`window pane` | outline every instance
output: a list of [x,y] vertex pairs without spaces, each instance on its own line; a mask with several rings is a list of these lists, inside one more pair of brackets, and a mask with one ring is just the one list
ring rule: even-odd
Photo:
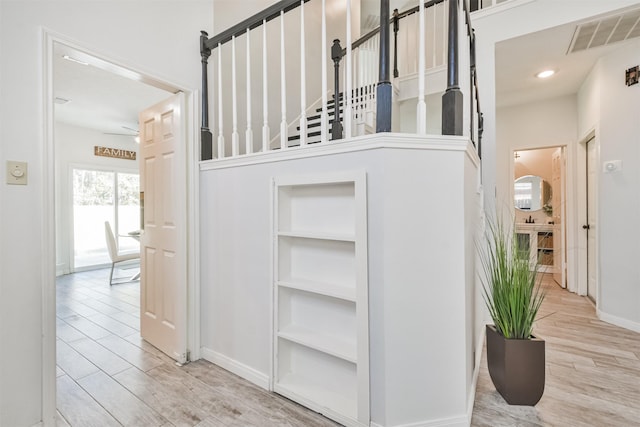
[[118,238],[120,250],[124,252],[127,251],[139,250],[139,243],[136,239],[129,237],[122,237],[128,235],[129,232],[140,230],[139,183],[139,174],[117,173],[118,195],[118,204],[117,208],[118,220]]
[[114,172],[73,169],[73,176],[74,239],[74,267],[79,268],[94,265],[110,263],[105,240],[104,222],[109,220],[113,226],[114,220],[113,216],[114,192]]

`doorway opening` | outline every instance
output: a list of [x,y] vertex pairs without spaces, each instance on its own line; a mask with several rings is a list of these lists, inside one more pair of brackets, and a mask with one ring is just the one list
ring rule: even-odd
[[[43,261],[45,276],[43,283],[43,385],[44,419],[56,419],[57,408],[91,408],[106,415],[99,398],[103,386],[113,388],[112,374],[131,366],[141,369],[167,359],[164,354],[140,338],[140,288],[137,282],[110,286],[104,256],[91,259],[100,245],[106,247],[105,220],[111,224],[123,249],[136,246],[126,234],[141,228],[141,208],[138,188],[139,164],[135,154],[139,151],[138,113],[183,90],[98,57],[47,33],[45,42],[47,84],[45,90],[46,118],[45,159],[48,194],[44,204],[50,232],[44,242],[50,261]],[[194,181],[193,128],[187,132],[192,139],[183,141],[184,180]],[[196,191],[190,187],[188,210],[190,219],[195,211]],[[190,259],[187,266],[189,279],[194,277],[195,261]],[[59,281],[66,282],[64,290],[56,289],[53,266]],[[127,153],[123,156],[98,156],[98,152]],[[194,309],[189,318],[189,327],[194,326],[197,313]],[[192,112],[184,110],[185,126],[193,117]],[[187,240],[193,229],[184,227],[181,231]],[[195,98],[190,91],[185,95],[192,104]],[[184,287],[197,285],[185,278]],[[91,387],[101,381],[103,385],[90,392]],[[194,306],[197,296],[185,303]],[[77,250],[84,246],[84,256]],[[82,390],[81,402],[76,400]],[[56,384],[60,393],[56,398]],[[77,419],[75,425],[83,425]]]
[[519,149],[513,151],[513,204],[515,212],[516,232],[519,238],[525,238],[532,253],[532,265],[538,265],[539,272],[550,275],[559,286],[572,290],[573,284],[567,280],[567,233],[566,220],[567,216],[566,145],[540,148]]

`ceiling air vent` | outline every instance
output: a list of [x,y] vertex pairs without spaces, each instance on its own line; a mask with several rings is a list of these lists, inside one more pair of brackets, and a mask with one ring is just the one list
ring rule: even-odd
[[576,27],[569,49],[568,53],[572,53],[588,49],[606,45],[638,37],[640,37],[640,10],[633,10],[621,15],[606,17],[602,19],[585,23]]

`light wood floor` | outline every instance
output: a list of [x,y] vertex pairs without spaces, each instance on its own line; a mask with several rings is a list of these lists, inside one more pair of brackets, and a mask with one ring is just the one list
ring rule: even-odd
[[193,426],[204,427],[227,426],[335,426],[336,424],[318,414],[277,395],[266,391],[206,361],[198,361],[179,367],[169,358],[141,339],[139,332],[139,282],[108,286],[109,269],[62,276],[57,281],[57,388],[58,426],[88,427],[129,426]]
[[548,293],[534,328],[534,334],[546,340],[546,383],[543,397],[535,407],[509,406],[495,390],[486,367],[485,350],[479,376],[472,422],[472,426],[594,426],[621,427],[640,426],[640,334],[617,327],[598,320],[593,306],[589,300],[563,290],[550,278],[545,278],[543,283]]
[[[58,425],[78,427],[103,426],[265,426],[336,426],[333,422],[286,399],[263,390],[205,361],[198,361],[179,368],[167,357],[141,339],[139,333],[139,286],[137,282],[108,287],[108,269],[60,277],[57,282]],[[489,377],[484,356],[478,382],[472,426],[640,426],[640,335],[597,320],[593,306],[587,299],[562,290],[550,280],[544,280],[548,294],[533,332],[545,339],[547,365],[545,393],[536,407],[508,406],[495,390]]]

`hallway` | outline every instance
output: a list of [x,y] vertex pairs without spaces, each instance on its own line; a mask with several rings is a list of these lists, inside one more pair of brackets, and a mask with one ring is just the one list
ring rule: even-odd
[[486,351],[484,352],[479,377],[471,426],[636,426],[640,425],[640,334],[597,320],[594,307],[589,300],[563,290],[548,276],[542,282],[548,292],[534,327],[534,334],[546,340],[546,382],[544,395],[535,407],[509,406],[494,388],[486,367]]
[[173,360],[142,340],[139,333],[139,282],[132,282],[108,287],[109,268],[63,276],[57,278],[57,392],[58,426],[84,427],[125,426],[139,427],[154,426],[192,426],[207,427],[230,426],[295,426],[326,427],[336,425],[320,415],[275,394],[266,391],[202,359],[178,368]]

